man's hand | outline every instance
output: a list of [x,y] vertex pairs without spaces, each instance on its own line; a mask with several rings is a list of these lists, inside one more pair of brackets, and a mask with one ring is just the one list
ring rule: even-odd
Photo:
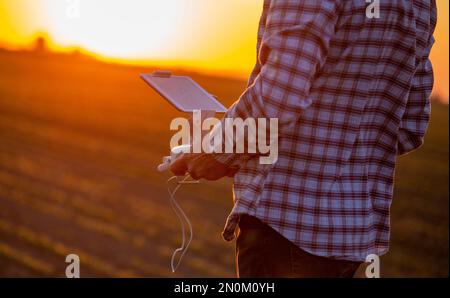
[[196,180],[203,179],[214,181],[227,176],[232,177],[236,172],[214,159],[212,154],[182,154],[175,160],[170,164],[170,169],[175,175],[179,176],[183,176],[188,172],[192,178]]

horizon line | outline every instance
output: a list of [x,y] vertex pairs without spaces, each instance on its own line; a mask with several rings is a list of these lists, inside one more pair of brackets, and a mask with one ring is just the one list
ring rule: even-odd
[[[56,43],[46,34],[36,33],[33,41],[27,44],[19,44],[13,45],[0,39],[0,50],[5,50],[11,52],[27,52],[31,53],[36,52],[36,43],[39,38],[43,38],[46,44],[45,51],[50,54],[55,54],[70,55],[76,53],[99,62],[122,66],[149,68],[155,69],[155,68],[176,70],[183,72],[194,73],[200,75],[233,80],[247,81],[251,71],[246,72],[236,70],[216,68],[218,69],[209,69],[205,67],[197,67],[190,65],[185,61],[175,59],[169,60],[159,59],[137,59],[112,57],[85,49],[84,47],[75,45],[63,46]],[[430,98],[434,101],[447,105],[449,105],[450,98],[446,98],[434,91]]]

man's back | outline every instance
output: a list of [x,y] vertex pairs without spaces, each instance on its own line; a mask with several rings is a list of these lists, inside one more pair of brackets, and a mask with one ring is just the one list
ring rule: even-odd
[[428,124],[430,108],[429,99],[433,83],[432,69],[428,56],[434,40],[432,36],[436,21],[436,8],[433,0],[403,0],[381,1],[379,18],[369,18],[367,14],[368,3],[361,0],[344,0],[338,1],[312,0],[308,1],[266,0],[259,30],[258,60],[246,91],[225,117],[257,117],[280,118],[279,160],[271,166],[258,164],[258,159],[249,159],[235,177],[235,205],[224,232],[224,237],[231,240],[239,213],[255,216],[301,248],[316,255],[363,262],[366,256],[373,253],[380,255],[387,251],[389,243],[389,210],[392,198],[394,169],[397,155],[406,153],[421,145]]

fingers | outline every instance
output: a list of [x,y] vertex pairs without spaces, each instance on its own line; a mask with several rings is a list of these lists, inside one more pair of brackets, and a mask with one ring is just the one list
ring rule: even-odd
[[236,173],[237,169],[227,167],[214,159],[211,155],[205,154],[182,154],[175,160],[170,164],[170,169],[175,175],[180,176],[184,176],[188,172],[193,179],[196,180],[205,179],[214,181],[226,176],[231,177]]
[[181,154],[178,158],[171,162],[170,167],[170,169],[173,174],[177,176],[183,176],[185,175],[188,168],[188,163],[189,161],[192,157],[187,154]]
[[205,177],[207,173],[205,173],[206,169],[205,161],[206,159],[206,155],[201,155],[191,159],[187,166],[187,170],[192,178],[195,180],[199,180]]
[[224,165],[215,160],[211,155],[203,154],[191,160],[188,165],[188,171],[192,178],[196,180],[203,179],[214,181],[226,176],[227,176],[228,168]]

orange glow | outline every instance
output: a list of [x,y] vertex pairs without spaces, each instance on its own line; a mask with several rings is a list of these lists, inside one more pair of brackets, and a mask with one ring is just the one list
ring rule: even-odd
[[[0,0],[0,45],[12,48],[28,46],[40,31],[51,38],[50,47],[55,50],[63,50],[73,46],[80,47],[102,60],[134,64],[163,65],[171,67],[183,67],[216,73],[237,75],[241,77],[247,76],[254,64],[257,26],[262,7],[262,0],[73,0]],[[436,78],[435,92],[443,98],[448,98],[448,64],[449,40],[448,42],[449,4],[448,0],[437,0],[439,12],[439,23],[436,32],[436,43],[432,55]]]
[[435,32],[435,37],[436,41],[431,54],[431,59],[433,63],[435,78],[435,85],[434,92],[441,97],[444,101],[448,102],[449,94],[449,0],[438,0],[436,1],[438,8],[438,23]]

